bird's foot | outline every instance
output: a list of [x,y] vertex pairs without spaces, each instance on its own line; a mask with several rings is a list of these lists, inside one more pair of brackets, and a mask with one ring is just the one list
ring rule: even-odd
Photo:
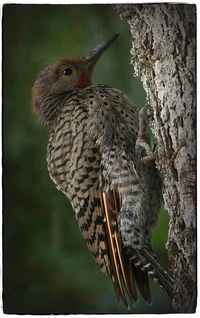
[[147,109],[148,108],[144,107],[140,110],[139,115],[139,125],[138,136],[136,142],[136,152],[140,154],[141,159],[140,160],[144,163],[146,163],[150,161],[155,160],[155,154],[152,150],[148,139],[148,118]]

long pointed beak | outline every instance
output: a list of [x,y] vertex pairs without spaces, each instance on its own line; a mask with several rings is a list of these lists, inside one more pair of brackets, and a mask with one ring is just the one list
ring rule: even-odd
[[92,68],[96,63],[104,52],[115,40],[119,35],[120,34],[114,34],[113,36],[108,39],[107,39],[103,41],[98,45],[87,55],[85,59],[85,63],[88,64],[89,68]]

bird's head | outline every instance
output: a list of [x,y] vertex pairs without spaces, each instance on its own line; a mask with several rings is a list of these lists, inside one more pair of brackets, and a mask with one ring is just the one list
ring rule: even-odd
[[43,98],[47,94],[58,94],[67,92],[75,88],[83,88],[91,85],[91,79],[94,66],[100,57],[103,53],[113,42],[118,36],[117,33],[110,38],[103,41],[97,46],[85,57],[68,59],[64,59],[60,60],[55,63],[48,66],[40,73],[33,87],[32,92],[32,106],[33,110],[37,110],[40,108],[40,104]]

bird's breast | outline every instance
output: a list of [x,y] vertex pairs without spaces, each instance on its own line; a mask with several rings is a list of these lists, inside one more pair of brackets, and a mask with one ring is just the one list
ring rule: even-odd
[[[57,121],[57,124],[50,136],[47,154],[48,168],[51,177],[59,189],[64,192],[73,203],[74,199],[74,193],[79,194],[79,197],[86,197],[88,190],[94,187],[96,190],[99,186],[100,157],[94,142],[89,135],[87,126],[88,118],[88,111],[83,99],[75,98],[75,101],[71,101],[68,105],[65,106]],[[69,106],[73,103],[73,107]],[[67,111],[71,108],[71,112]]]

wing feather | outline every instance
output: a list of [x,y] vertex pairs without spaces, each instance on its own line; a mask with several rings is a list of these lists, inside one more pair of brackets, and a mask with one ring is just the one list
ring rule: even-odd
[[121,297],[126,306],[128,306],[124,288],[124,283],[122,273],[122,271],[119,260],[119,256],[117,252],[116,245],[115,234],[112,222],[111,212],[110,207],[108,195],[105,191],[101,194],[102,200],[100,201],[104,204],[103,205],[102,207],[105,213],[106,220],[105,225],[107,234],[107,241],[110,248],[109,249],[109,253],[110,259],[112,266],[112,275],[111,275],[115,289],[116,292],[119,297]]

